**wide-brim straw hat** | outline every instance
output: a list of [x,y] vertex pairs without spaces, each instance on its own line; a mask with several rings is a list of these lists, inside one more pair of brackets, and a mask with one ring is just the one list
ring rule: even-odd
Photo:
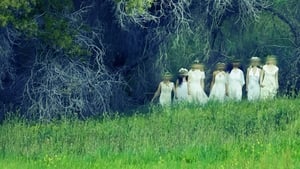
[[188,70],[185,68],[180,68],[178,72],[180,76],[188,76]]
[[216,68],[220,68],[221,67],[225,68],[226,64],[225,66],[225,63],[219,62],[216,64]]
[[273,62],[275,65],[277,63],[277,59],[275,55],[268,55],[266,59],[266,63]]
[[258,61],[262,60],[258,57],[254,56],[249,59],[252,61]]
[[168,72],[164,72],[162,76],[162,77],[167,78],[172,78],[173,76],[170,72],[166,71]]

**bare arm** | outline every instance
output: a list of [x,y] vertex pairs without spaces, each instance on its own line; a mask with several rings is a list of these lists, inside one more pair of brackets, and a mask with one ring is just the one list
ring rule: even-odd
[[161,83],[159,83],[159,85],[152,99],[151,100],[152,103],[160,94],[161,90]]
[[190,89],[190,82],[188,81],[187,85],[188,91],[188,95],[190,95],[191,94]]
[[[176,91],[177,87],[176,88],[174,85],[172,90],[176,99],[178,98],[177,95],[177,89]],[[178,80],[177,79],[176,86],[178,85],[177,84]]]
[[245,84],[245,80],[244,73],[241,69],[240,73],[241,79],[241,86],[243,87]]
[[215,77],[217,73],[218,72],[214,71],[213,74],[212,82],[211,83],[210,90],[212,90],[212,88],[215,82]]
[[179,86],[179,80],[177,78],[175,85],[174,89],[173,87],[173,91],[174,93],[176,99],[177,97],[177,89]]
[[249,74],[250,68],[247,69],[246,78],[246,91],[248,91],[249,79]]
[[190,88],[190,84],[191,78],[190,71],[188,74],[188,78],[189,78],[187,82],[188,94],[189,96],[191,93]]
[[275,77],[276,89],[280,88],[279,87],[279,86],[278,82],[279,84],[278,79],[278,70],[275,74]]
[[225,75],[226,75],[225,89],[225,95],[228,96],[228,89],[229,87],[228,88],[229,84],[228,86],[229,82],[229,78],[228,80],[229,76],[230,75],[226,73]]
[[228,96],[228,83],[225,83],[225,95]]
[[203,78],[201,78],[200,84],[202,87],[204,91],[205,85],[204,81],[205,77],[205,74],[203,70]]
[[262,68],[260,75],[260,86],[263,87],[264,87],[262,83],[264,78],[264,70]]

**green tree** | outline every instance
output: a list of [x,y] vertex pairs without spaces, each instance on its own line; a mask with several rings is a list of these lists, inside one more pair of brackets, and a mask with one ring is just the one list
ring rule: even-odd
[[41,41],[45,45],[50,46],[55,49],[64,51],[66,55],[72,56],[76,56],[87,55],[88,53],[80,43],[76,43],[76,36],[79,35],[82,28],[87,29],[87,25],[77,18],[76,14],[73,14],[75,11],[72,0],[65,0],[61,1],[57,0],[50,1],[42,0],[4,0],[0,2],[0,26],[3,28],[7,27],[18,31],[27,38],[37,39]]

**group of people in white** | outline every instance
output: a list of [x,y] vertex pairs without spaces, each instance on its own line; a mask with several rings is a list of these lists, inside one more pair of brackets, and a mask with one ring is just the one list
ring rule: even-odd
[[225,63],[217,63],[216,68],[213,72],[210,88],[209,97],[205,91],[205,85],[204,80],[205,78],[204,65],[199,62],[199,60],[195,60],[191,66],[190,71],[185,68],[179,68],[178,77],[175,84],[171,81],[172,77],[172,73],[166,72],[163,76],[163,81],[159,82],[158,88],[151,101],[152,102],[159,97],[159,103],[162,105],[169,105],[173,101],[172,96],[174,96],[176,102],[189,102],[201,104],[205,104],[209,101],[223,102],[227,100],[239,101],[242,100],[243,86],[246,85],[247,99],[251,101],[262,99],[274,98],[276,95],[279,87],[278,82],[278,73],[279,69],[276,65],[276,60],[275,56],[269,55],[264,66],[260,67],[260,57],[252,57],[250,60],[250,64],[247,70],[245,79],[244,72],[239,68],[241,63],[237,60],[233,61],[231,70],[227,71],[225,69]]

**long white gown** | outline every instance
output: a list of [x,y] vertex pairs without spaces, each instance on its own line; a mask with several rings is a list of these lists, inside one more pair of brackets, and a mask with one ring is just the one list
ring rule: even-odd
[[164,106],[164,105],[168,105],[171,104],[172,91],[174,87],[174,83],[172,82],[171,82],[167,84],[163,82],[160,83],[161,87],[161,90],[159,99],[159,103]]
[[177,97],[177,101],[180,102],[189,100],[188,99],[188,85],[186,80],[183,80],[181,84],[176,88]]
[[247,97],[249,101],[251,101],[258,100],[260,97],[260,86],[259,82],[260,78],[261,69],[257,68],[256,69],[255,71],[254,68],[249,68],[248,72],[249,74],[248,73],[249,78],[248,87],[248,92]]
[[271,67],[267,65],[265,65],[263,66],[264,76],[262,81],[262,85],[265,87],[261,87],[261,97],[262,99],[273,98],[276,96],[278,87],[277,85],[276,78],[276,74],[279,70],[280,69],[276,66],[273,66]]
[[207,95],[206,94],[203,89],[203,86],[201,86],[201,81],[205,79],[205,74],[204,72],[197,69],[195,70],[190,70],[188,74],[189,79],[188,84],[189,82],[190,97],[190,101],[196,103],[203,104],[207,103],[208,99]]
[[209,100],[223,102],[225,100],[226,90],[227,76],[225,72],[223,71],[219,72],[215,75],[215,80],[213,85],[209,96]]
[[230,100],[240,101],[242,98],[242,88],[245,83],[244,75],[242,70],[234,68],[230,73],[228,79],[228,95]]

